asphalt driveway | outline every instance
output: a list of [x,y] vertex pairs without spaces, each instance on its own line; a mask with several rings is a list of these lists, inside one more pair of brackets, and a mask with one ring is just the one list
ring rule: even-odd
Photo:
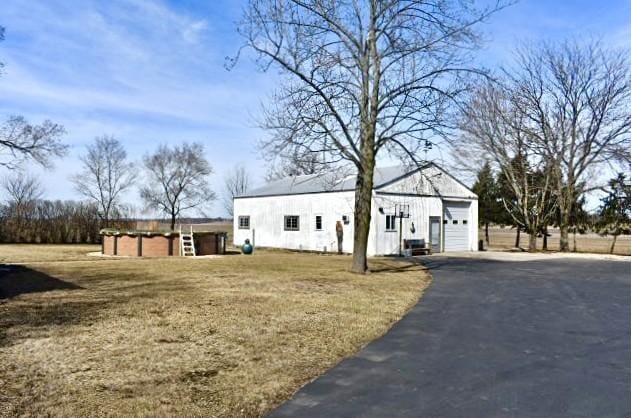
[[479,417],[631,416],[631,263],[574,259],[563,259],[510,262],[473,259],[451,259],[432,257],[427,261],[435,280],[418,305],[385,336],[371,343],[354,357],[347,359],[297,393],[294,398],[273,412],[271,416],[316,417]]

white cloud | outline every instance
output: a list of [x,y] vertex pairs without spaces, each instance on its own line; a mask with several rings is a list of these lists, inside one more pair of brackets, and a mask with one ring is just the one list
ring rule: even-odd
[[185,41],[194,44],[198,43],[200,39],[201,34],[208,29],[208,23],[204,20],[200,20],[190,24],[182,30],[182,35]]

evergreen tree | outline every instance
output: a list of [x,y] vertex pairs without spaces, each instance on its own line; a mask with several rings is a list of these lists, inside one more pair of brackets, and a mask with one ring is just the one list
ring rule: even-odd
[[631,233],[631,183],[627,183],[626,175],[620,173],[617,177],[609,181],[609,186],[608,195],[601,200],[602,202],[600,213],[599,230],[604,235],[613,235],[613,240],[609,252],[613,254],[618,236],[622,234],[627,234]]
[[[570,207],[570,216],[568,222],[569,233],[572,233],[573,239],[573,252],[577,251],[576,237],[577,233],[583,234],[586,233],[592,222],[592,220],[589,213],[585,210],[586,198],[584,194],[585,185],[580,183],[577,187],[578,192],[575,200]],[[560,212],[557,207],[556,214],[557,212],[555,226],[559,226],[561,222]]]
[[502,212],[501,203],[498,196],[498,186],[496,182],[489,162],[486,162],[478,173],[476,182],[473,187],[473,191],[478,195],[478,218],[480,227],[484,227],[485,233],[485,240],[488,246],[490,242],[489,235],[489,223],[498,223],[500,213]]

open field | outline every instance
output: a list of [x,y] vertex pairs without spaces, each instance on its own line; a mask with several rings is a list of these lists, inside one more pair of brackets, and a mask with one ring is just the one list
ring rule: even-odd
[[414,304],[430,281],[423,268],[394,259],[375,258],[370,261],[373,272],[365,277],[349,273],[350,257],[259,251],[252,256],[232,255],[214,259],[159,258],[149,259],[104,259],[84,256],[84,251],[99,251],[97,246],[0,246],[0,261],[26,261],[22,266],[0,266],[0,416],[260,416],[285,399],[304,384],[384,332]]
[[[576,234],[576,251],[580,252],[609,253],[610,246],[613,238],[610,236],[602,236],[592,233],[587,234]],[[490,244],[490,248],[495,249],[505,249],[514,247],[516,234],[516,230],[509,228],[489,227]],[[621,235],[618,238],[615,248],[614,254],[623,255],[631,255],[631,235]],[[548,239],[548,249],[552,251],[558,250],[559,246],[559,231],[550,229],[551,235]],[[528,238],[527,234],[521,233],[521,245],[523,249],[528,246]],[[570,247],[574,250],[574,236],[570,233]],[[538,248],[542,249],[543,239],[539,238],[537,241]],[[484,239],[484,229],[479,230],[479,239]]]

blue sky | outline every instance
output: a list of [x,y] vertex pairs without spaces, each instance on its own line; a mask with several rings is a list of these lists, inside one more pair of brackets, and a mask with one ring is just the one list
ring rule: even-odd
[[[32,165],[25,168],[41,176],[49,198],[77,198],[67,177],[78,170],[77,157],[95,136],[106,134],[115,136],[124,143],[131,158],[137,160],[161,143],[199,141],[205,144],[207,156],[216,171],[212,179],[216,191],[221,191],[224,173],[238,162],[248,165],[260,183],[267,163],[257,158],[256,142],[266,134],[255,127],[254,120],[266,98],[273,91],[278,75],[258,73],[247,55],[232,72],[224,69],[225,57],[234,55],[241,43],[234,26],[243,6],[243,1],[216,0],[212,1],[122,0],[101,1],[95,0],[2,0],[0,7],[0,25],[7,27],[6,40],[0,43],[0,60],[7,64],[0,80],[0,118],[17,114],[23,115],[33,122],[51,119],[64,125],[68,132],[64,140],[72,147],[69,156],[57,162],[55,169],[46,172]],[[563,1],[524,0],[497,14],[482,26],[487,42],[478,56],[483,65],[492,68],[509,62],[514,44],[523,40],[559,39],[569,36],[593,36],[603,38],[608,44],[623,47],[631,46],[631,1]],[[126,197],[140,207],[135,190]],[[219,201],[212,212],[219,215],[223,213]]]

